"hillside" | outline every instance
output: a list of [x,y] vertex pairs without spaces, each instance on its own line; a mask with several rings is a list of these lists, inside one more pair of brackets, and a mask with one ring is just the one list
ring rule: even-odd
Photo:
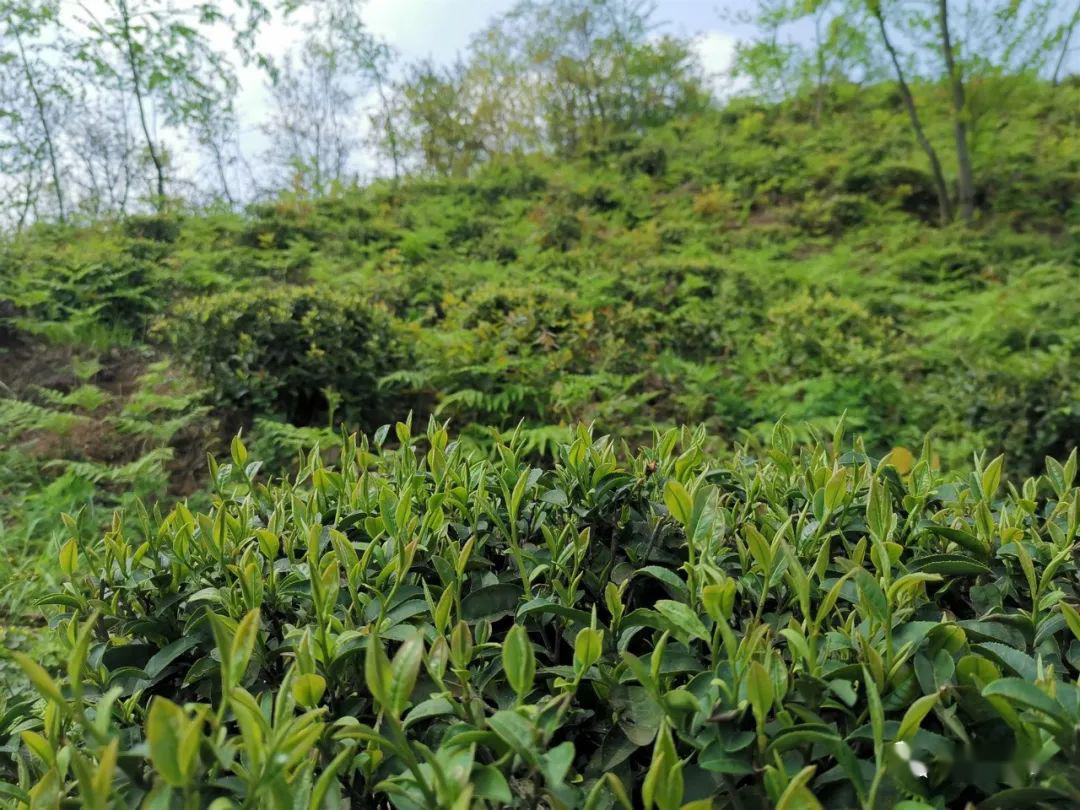
[[[0,259],[2,285],[3,545],[11,566],[58,531],[47,515],[92,504],[100,521],[118,496],[193,492],[204,467],[205,444],[245,427],[263,457],[282,465],[312,440],[333,444],[338,422],[369,430],[411,412],[450,419],[464,437],[490,448],[490,427],[522,430],[529,451],[544,454],[580,420],[635,443],[670,424],[704,424],[720,449],[731,439],[761,438],[781,416],[802,436],[807,426],[828,432],[841,415],[875,452],[918,447],[929,431],[944,467],[964,462],[975,449],[1006,453],[1015,470],[1035,471],[1045,455],[1065,456],[1080,436],[1080,298],[1077,294],[1078,85],[1030,84],[1010,96],[1024,104],[981,124],[981,216],[975,227],[936,227],[930,182],[889,90],[836,89],[835,111],[816,123],[807,100],[766,107],[742,101],[612,144],[610,151],[566,162],[536,155],[502,159],[461,180],[419,177],[316,198],[286,195],[242,213],[179,211],[81,227],[42,225],[4,243]],[[931,120],[932,134],[945,139],[947,122]]]
[[[745,458],[777,458],[776,420],[790,428],[783,454],[823,488],[821,447],[804,457],[791,448],[827,441],[840,421],[862,440],[853,459],[888,458],[902,475],[919,459],[927,476],[966,471],[1004,453],[1010,484],[1044,472],[1046,456],[1066,460],[1080,436],[1080,86],[1029,80],[979,121],[975,222],[940,227],[932,183],[890,86],[834,86],[829,112],[819,117],[807,97],[768,105],[744,100],[694,113],[566,160],[539,153],[498,157],[461,179],[418,175],[314,195],[289,192],[241,211],[183,208],[83,224],[40,223],[0,244],[0,623],[8,645],[27,647],[47,611],[34,600],[68,578],[57,562],[69,536],[95,543],[118,505],[148,534],[177,499],[212,516],[250,453],[266,477],[290,472],[316,444],[330,463],[357,450],[347,435],[356,430],[387,439],[387,424],[448,420],[462,447],[507,463],[562,464],[581,423],[625,443],[641,488],[652,472],[649,447],[671,428],[695,424],[693,475],[706,474],[710,457],[734,483]],[[912,533],[919,514],[951,534],[946,513],[977,521],[972,505],[992,496],[954,491],[937,513],[922,500],[901,528]],[[225,459],[238,430],[246,447],[229,470],[207,479],[207,451]],[[769,481],[770,496],[785,504],[804,483],[794,474]],[[665,493],[653,487],[640,508],[663,519]],[[926,127],[937,141],[949,140],[949,122],[929,116]],[[403,458],[377,462],[389,481],[409,467]],[[736,614],[760,621],[761,611],[741,592]],[[945,556],[943,547],[909,535],[919,554]],[[310,509],[332,509],[315,477]],[[1072,482],[1066,482],[1052,509],[1064,515]],[[852,508],[861,515],[872,496],[867,489]],[[913,598],[928,621],[935,605]],[[536,513],[553,506],[536,492]],[[615,461],[603,460],[593,486]],[[315,452],[299,466],[319,468]]]

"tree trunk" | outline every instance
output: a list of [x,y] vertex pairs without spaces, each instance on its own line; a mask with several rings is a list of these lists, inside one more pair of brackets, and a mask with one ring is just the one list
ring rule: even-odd
[[156,185],[157,193],[154,207],[159,211],[163,209],[165,201],[165,189],[164,166],[150,131],[145,110],[145,104],[141,87],[137,61],[134,51],[129,24],[129,15],[126,0],[122,0],[119,4],[122,20],[124,41],[127,52],[126,56],[132,79],[134,92],[136,99],[140,123],[146,142],[148,151],[156,173]]
[[944,225],[952,221],[954,214],[947,186],[939,159],[935,150],[926,135],[921,123],[910,88],[906,80],[898,55],[889,38],[880,6],[874,6],[871,10],[878,22],[880,33],[893,65],[901,95],[903,100],[917,141],[929,159],[939,206],[940,223]]
[[42,128],[48,153],[57,203],[60,222],[66,221],[65,204],[53,139],[45,110],[44,101],[39,92],[28,60],[23,45],[20,32],[16,29],[15,36],[19,51],[22,65],[28,85],[34,99],[35,106]]
[[211,136],[208,140],[212,151],[216,170],[223,193],[230,209],[235,209],[235,200],[230,188],[227,175],[225,158],[220,144]]
[[826,77],[826,69],[824,49],[821,31],[821,18],[820,11],[814,14],[815,38],[815,48],[816,78],[814,120],[815,124],[820,124],[823,112]]
[[1066,30],[1062,47],[1052,77],[1052,83],[1054,87],[1058,86],[1060,79],[1060,74],[1069,51],[1069,47],[1074,29],[1080,20],[1080,2],[1076,7]]
[[947,69],[952,98],[953,125],[958,167],[958,205],[960,217],[966,222],[970,222],[974,214],[974,186],[966,121],[967,115],[965,93],[962,76],[955,61],[948,24],[948,0],[939,0],[939,23],[943,55]]
[[389,150],[393,169],[393,187],[397,187],[400,176],[401,153],[397,131],[394,123],[391,103],[386,91],[386,78],[378,65],[379,53],[371,54],[369,62],[381,108],[382,124],[383,133]]

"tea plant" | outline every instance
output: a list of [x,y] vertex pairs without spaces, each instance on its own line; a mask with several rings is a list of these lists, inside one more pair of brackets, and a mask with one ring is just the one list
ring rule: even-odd
[[229,461],[210,460],[212,503],[206,512],[133,508],[117,513],[104,536],[89,540],[67,516],[71,536],[58,553],[66,582],[43,599],[65,644],[65,667],[52,673],[22,653],[12,655],[40,700],[10,702],[0,717],[0,733],[9,738],[3,794],[16,804],[175,807],[444,807],[845,808],[1008,807],[1080,802],[1080,622],[1076,553],[1080,511],[1076,453],[1024,481],[1005,480],[1004,460],[980,455],[962,475],[940,474],[928,442],[917,458],[872,459],[838,429],[829,442],[798,445],[782,423],[758,452],[744,446],[719,465],[706,452],[703,430],[669,430],[635,453],[579,427],[557,448],[552,467],[533,467],[515,434],[498,441],[496,460],[474,453],[433,421],[421,436],[406,421],[366,438],[344,437],[334,467],[312,450],[294,479],[265,481],[241,440],[233,440]]
[[214,387],[214,400],[245,415],[270,413],[304,426],[333,418],[336,403],[346,406],[342,415],[376,426],[386,406],[376,381],[408,356],[397,341],[388,317],[359,296],[304,287],[283,286],[246,293],[234,292],[192,299],[178,306],[173,319],[159,330],[175,352],[182,356],[198,377]]

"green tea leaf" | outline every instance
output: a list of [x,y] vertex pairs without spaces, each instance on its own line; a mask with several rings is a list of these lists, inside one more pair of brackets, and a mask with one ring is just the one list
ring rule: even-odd
[[510,685],[520,699],[531,691],[536,670],[535,655],[527,633],[523,626],[515,624],[507,634],[503,644],[502,655],[503,666]]
[[708,632],[701,620],[687,604],[670,600],[658,600],[655,604],[656,609],[670,622],[674,633],[685,639],[695,638],[708,641],[709,637]]
[[188,775],[181,760],[180,751],[180,739],[186,719],[181,708],[165,698],[158,696],[151,702],[146,722],[146,737],[150,752],[150,757],[156,771],[172,787],[184,787],[187,783]]
[[294,698],[298,704],[306,708],[312,708],[318,705],[326,689],[326,680],[320,675],[313,673],[298,675],[293,681],[291,689]]
[[670,514],[677,522],[685,528],[689,526],[693,510],[693,504],[689,493],[681,483],[675,480],[669,480],[664,489],[664,500]]

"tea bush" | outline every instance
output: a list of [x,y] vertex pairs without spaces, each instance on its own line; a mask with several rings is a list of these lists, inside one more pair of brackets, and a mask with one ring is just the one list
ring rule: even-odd
[[196,377],[214,388],[215,401],[249,415],[275,415],[291,423],[307,425],[333,419],[336,402],[342,407],[337,416],[375,427],[384,417],[384,399],[378,381],[404,361],[405,352],[396,339],[390,316],[358,294],[309,287],[276,286],[260,289],[224,293],[191,299],[176,306],[158,329]]
[[1080,803],[1080,624],[1076,545],[1080,522],[1076,453],[1023,481],[1006,481],[1003,460],[980,455],[962,475],[938,472],[931,447],[875,461],[838,429],[829,442],[799,446],[782,424],[765,444],[743,446],[721,464],[706,453],[704,431],[670,430],[634,453],[578,427],[543,469],[529,462],[516,435],[497,445],[497,461],[473,454],[434,422],[419,436],[401,422],[390,450],[387,425],[369,439],[344,438],[332,468],[313,451],[292,480],[265,481],[239,438],[227,463],[211,462],[212,505],[117,512],[108,531],[93,541],[76,534],[59,550],[65,585],[43,599],[66,646],[66,666],[51,674],[26,655],[13,655],[40,696],[39,707],[17,700],[0,717],[6,747],[4,796],[36,806],[67,804],[167,807],[435,807],[854,808],[1010,807]]

